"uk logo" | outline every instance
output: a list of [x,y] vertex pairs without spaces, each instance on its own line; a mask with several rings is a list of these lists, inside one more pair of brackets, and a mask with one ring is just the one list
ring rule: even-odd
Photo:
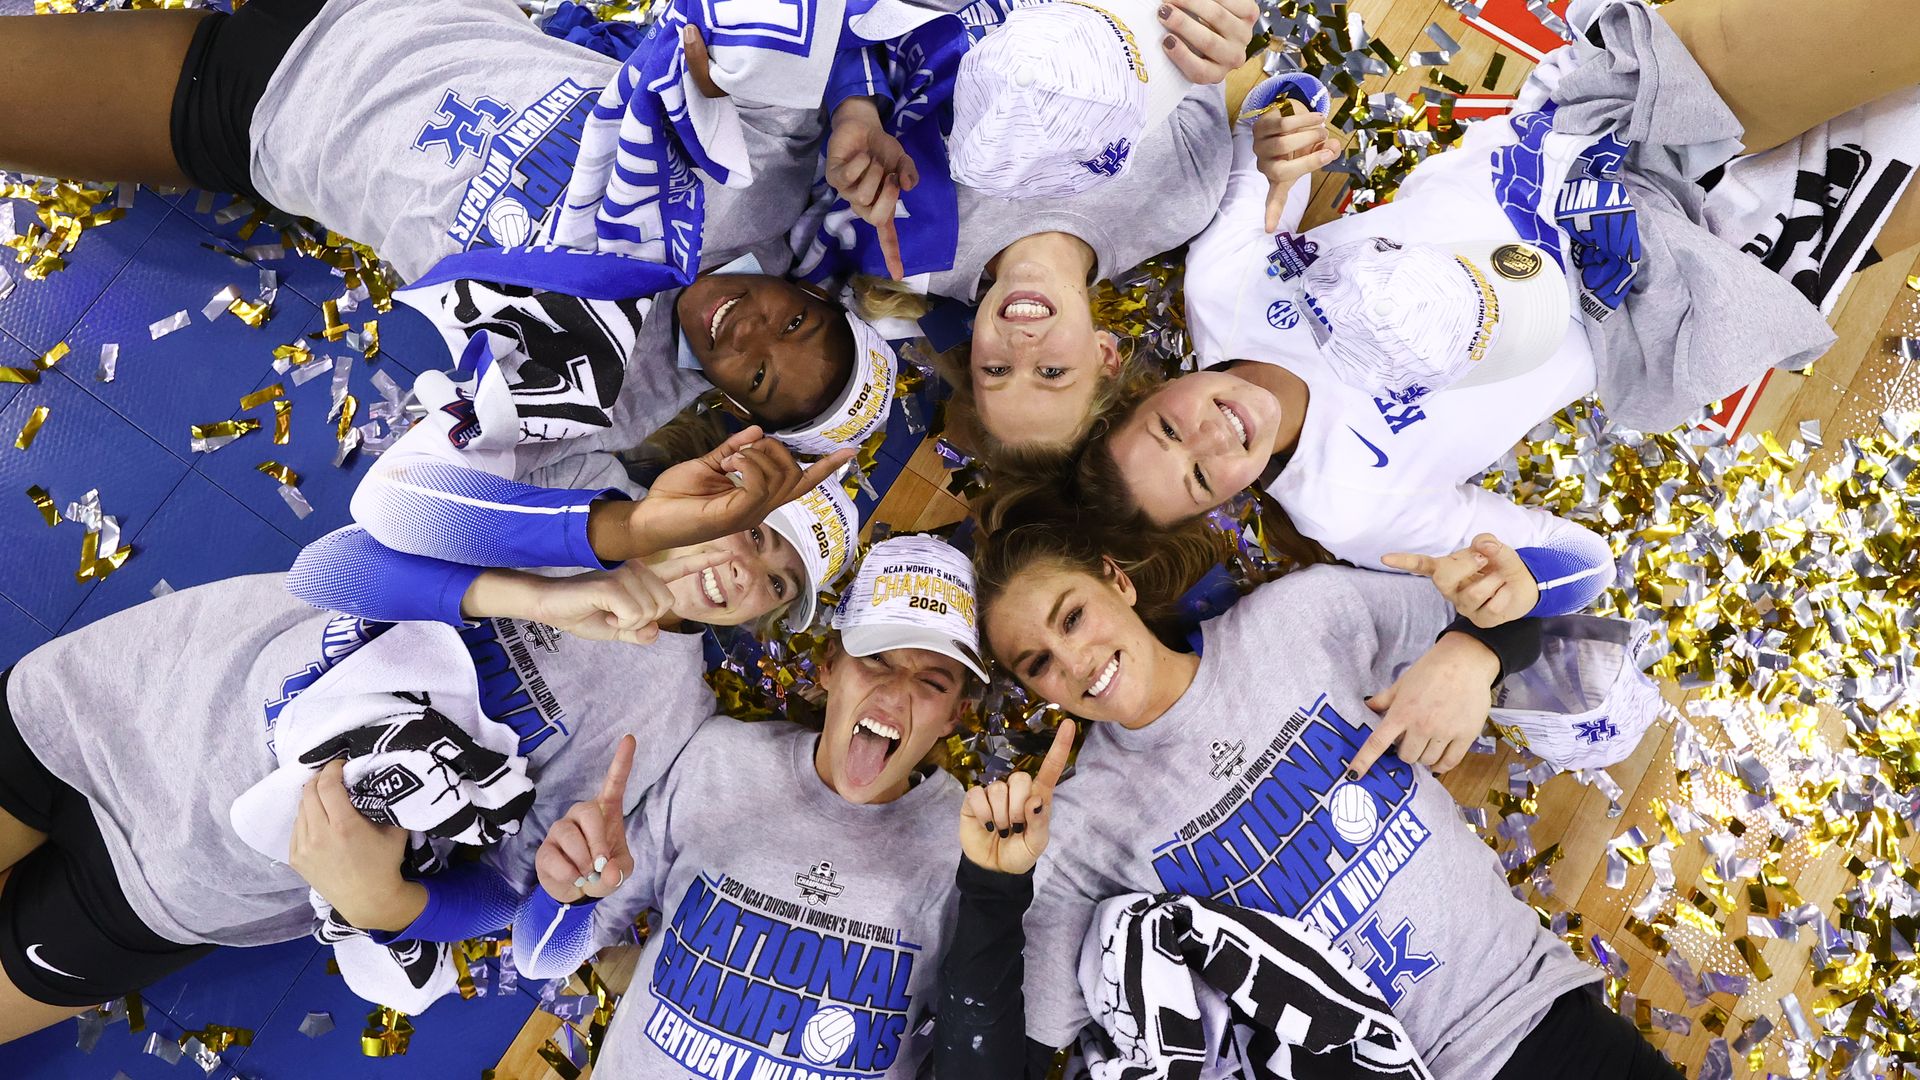
[[1595,745],[1613,738],[1619,734],[1617,726],[1604,716],[1594,720],[1575,722],[1576,737],[1587,744]]
[[438,145],[447,155],[446,166],[453,169],[469,152],[479,155],[487,137],[493,129],[507,120],[513,112],[506,104],[491,97],[482,96],[470,105],[462,101],[458,93],[450,89],[445,93],[436,111],[440,119],[428,122],[414,140],[413,148],[423,152]]
[[1431,952],[1414,952],[1410,944],[1413,928],[1409,921],[1403,920],[1391,931],[1385,931],[1377,915],[1362,925],[1358,937],[1374,954],[1363,966],[1363,971],[1386,1000],[1389,1006],[1397,1005],[1409,988],[1438,968],[1441,964]]
[[1129,140],[1122,138],[1108,144],[1098,156],[1081,162],[1082,167],[1100,176],[1109,177],[1117,176],[1126,166],[1132,147]]
[[1266,317],[1271,327],[1282,330],[1289,330],[1298,325],[1300,317],[1298,311],[1289,300],[1276,300],[1267,308]]

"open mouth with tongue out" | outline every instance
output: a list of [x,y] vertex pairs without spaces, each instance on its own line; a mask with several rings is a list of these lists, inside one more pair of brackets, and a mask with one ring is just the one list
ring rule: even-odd
[[903,732],[895,722],[886,717],[867,715],[861,717],[855,724],[849,740],[844,763],[846,778],[855,789],[862,790],[872,787],[884,773],[888,764],[903,743]]

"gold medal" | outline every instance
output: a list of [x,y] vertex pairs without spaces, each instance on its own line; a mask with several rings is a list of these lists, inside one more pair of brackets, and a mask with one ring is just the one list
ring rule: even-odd
[[1531,246],[1519,243],[1508,243],[1496,248],[1492,253],[1490,261],[1496,272],[1506,279],[1523,280],[1533,277],[1540,271],[1543,261],[1541,254]]

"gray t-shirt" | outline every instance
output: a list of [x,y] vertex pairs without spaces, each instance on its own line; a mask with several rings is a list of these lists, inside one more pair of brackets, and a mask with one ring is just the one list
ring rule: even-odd
[[1186,893],[1301,918],[1329,934],[1382,991],[1440,1080],[1488,1080],[1560,993],[1599,978],[1509,892],[1496,857],[1465,824],[1453,799],[1427,769],[1384,756],[1358,784],[1343,781],[1347,764],[1370,732],[1374,715],[1364,703],[1433,642],[1452,614],[1425,580],[1347,568],[1317,567],[1262,586],[1204,628],[1204,655],[1192,686],[1164,715],[1140,730],[1093,724],[1072,777],[1059,787],[1052,841],[1037,873],[1035,902],[1029,913],[1026,979],[1029,1036],[1053,1046],[1068,1043],[1089,1018],[1077,976],[1077,959],[1097,901],[1127,892]]
[[1213,217],[1225,192],[1232,148],[1222,84],[1197,87],[1183,99],[1155,133],[1141,141],[1131,168],[1122,176],[1076,195],[1047,199],[1005,200],[957,184],[958,243],[952,268],[929,275],[928,293],[974,302],[986,264],[1012,242],[1048,231],[1068,232],[1089,244],[1097,258],[1096,279],[1106,279],[1152,256],[1180,246],[1202,231]]
[[[120,612],[35,650],[17,664],[7,687],[8,706],[27,745],[50,771],[89,799],[127,900],[149,928],[174,942],[258,945],[301,936],[313,919],[302,878],[247,846],[231,827],[228,810],[236,797],[276,768],[268,746],[273,720],[288,697],[337,663],[353,663],[353,650],[378,646],[361,620],[310,608],[286,593],[283,574],[235,578],[178,592]],[[539,794],[520,833],[502,844],[498,856],[528,867],[548,824],[597,791],[619,737],[632,730],[640,743],[626,798],[630,810],[655,783],[712,709],[698,637],[666,633],[651,647],[581,640],[523,621],[483,620],[460,630],[475,663],[483,710],[517,731]]]
[[681,1077],[904,1078],[914,1076],[931,1045],[927,1022],[939,964],[956,912],[957,821],[962,797],[957,781],[937,771],[891,803],[855,807],[827,786],[814,769],[815,733],[786,722],[743,723],[720,715],[703,726],[629,828],[637,870],[632,885],[601,902],[594,914],[596,944],[622,931],[643,907],[661,912],[594,1070],[598,1080],[668,1080]]
[[[281,210],[310,217],[373,248],[409,281],[455,251],[514,242],[551,211],[572,175],[584,119],[621,64],[599,52],[543,34],[511,0],[328,0],[291,46],[264,90],[250,127],[250,175],[259,192]],[[783,237],[805,205],[822,128],[820,111],[737,101],[755,180],[742,190],[710,185],[702,265],[715,266],[766,240]]]

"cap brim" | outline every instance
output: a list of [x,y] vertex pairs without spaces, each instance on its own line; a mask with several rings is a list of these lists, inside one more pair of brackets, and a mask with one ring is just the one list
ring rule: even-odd
[[[854,354],[846,385],[824,414],[801,426],[773,433],[772,437],[799,453],[824,455],[843,448],[860,446],[876,431],[885,426],[893,404],[893,392],[898,370],[898,355],[879,331],[849,312],[844,315],[852,331]],[[856,429],[846,433],[838,430],[859,419]],[[862,401],[863,393],[871,400]]]
[[933,628],[875,621],[863,626],[846,628],[839,631],[841,644],[851,655],[864,657],[898,649],[921,649],[941,654],[959,661],[983,681],[989,680],[984,661],[970,646]]
[[[1461,243],[1444,246],[1448,251],[1473,263],[1485,276],[1497,297],[1501,319],[1495,339],[1475,368],[1450,385],[1461,388],[1494,383],[1522,375],[1543,365],[1556,354],[1567,332],[1572,313],[1567,279],[1551,256],[1528,245],[1509,240],[1495,242]],[[1531,273],[1517,274],[1510,269],[1513,260],[1501,252],[1510,248],[1520,248],[1530,259]]]
[[775,509],[766,519],[764,524],[787,541],[800,555],[804,577],[802,592],[792,603],[783,621],[792,630],[803,630],[811,624],[818,606],[818,596],[823,588],[824,563],[813,554],[809,537],[801,529],[797,513],[787,510],[791,503]]

